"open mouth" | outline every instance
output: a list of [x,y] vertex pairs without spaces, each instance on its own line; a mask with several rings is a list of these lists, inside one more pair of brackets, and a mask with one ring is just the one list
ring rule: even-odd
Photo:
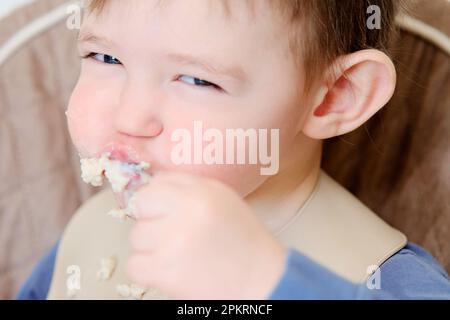
[[111,153],[105,153],[99,158],[89,158],[80,160],[83,181],[97,187],[103,185],[105,178],[108,180],[117,199],[119,208],[110,212],[110,215],[120,218],[133,217],[134,209],[134,194],[138,189],[149,182],[150,176],[146,171],[150,166],[148,162],[132,163],[112,158]]

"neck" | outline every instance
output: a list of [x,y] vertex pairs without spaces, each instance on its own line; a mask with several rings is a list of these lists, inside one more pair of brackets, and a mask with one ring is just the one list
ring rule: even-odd
[[306,146],[303,144],[301,148],[298,146],[293,150],[309,150],[309,153],[298,152],[285,161],[285,166],[275,175],[267,179],[263,184],[250,194],[244,198],[252,208],[256,214],[272,233],[277,234],[295,215],[305,203],[313,191],[320,173],[321,143],[316,141],[310,141],[311,145]]

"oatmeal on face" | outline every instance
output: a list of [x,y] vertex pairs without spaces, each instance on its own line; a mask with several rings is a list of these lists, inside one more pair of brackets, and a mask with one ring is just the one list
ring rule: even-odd
[[148,183],[150,175],[144,171],[149,168],[150,164],[146,162],[133,163],[112,159],[109,153],[105,153],[99,158],[85,158],[80,160],[83,181],[96,187],[102,186],[105,178],[109,181],[113,191],[117,196],[119,204],[119,209],[114,209],[109,212],[109,215],[121,219],[125,219],[133,216],[135,208],[134,199],[135,201],[134,193],[142,186]]

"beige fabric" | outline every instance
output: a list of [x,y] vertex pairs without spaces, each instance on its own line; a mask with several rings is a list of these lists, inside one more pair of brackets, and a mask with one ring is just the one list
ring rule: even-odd
[[[358,200],[322,171],[314,191],[300,211],[286,227],[277,236],[285,245],[299,250],[336,273],[353,282],[362,282],[370,275],[367,271],[370,266],[379,265],[406,244],[406,237],[400,232],[387,225]],[[48,299],[67,299],[67,281],[69,277],[67,271],[70,266],[76,266],[80,272],[80,290],[74,299],[120,299],[115,287],[120,284],[130,284],[125,275],[126,260],[129,255],[128,236],[132,221],[124,223],[107,215],[108,211],[116,206],[112,192],[106,191],[96,196],[82,207],[75,215],[64,234],[57,257],[54,275]],[[117,268],[110,281],[97,282],[96,275],[101,265],[100,260],[115,256],[118,262]],[[145,295],[145,300],[164,297],[154,289]]]

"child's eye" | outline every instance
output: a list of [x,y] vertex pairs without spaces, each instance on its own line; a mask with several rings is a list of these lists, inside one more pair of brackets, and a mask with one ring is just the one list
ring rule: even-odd
[[178,77],[177,80],[183,81],[189,84],[194,86],[205,87],[211,87],[215,89],[222,90],[219,86],[213,83],[195,77],[184,75],[182,75]]
[[90,53],[84,57],[82,58],[91,58],[102,63],[116,65],[118,65],[123,64],[115,57],[110,55],[95,53]]

